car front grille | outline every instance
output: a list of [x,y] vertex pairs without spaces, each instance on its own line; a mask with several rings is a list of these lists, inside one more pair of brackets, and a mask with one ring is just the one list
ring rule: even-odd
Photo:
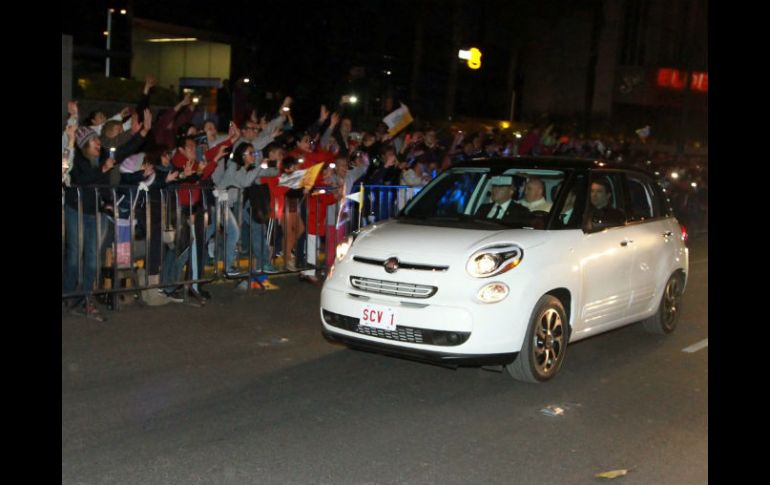
[[[424,271],[441,272],[449,271],[449,266],[439,265],[432,265],[403,262],[399,261],[399,269],[407,269]],[[386,260],[372,258],[368,258],[354,255],[353,260],[357,262],[383,267]]]
[[357,289],[365,292],[412,298],[418,298],[422,299],[431,297],[437,292],[438,288],[433,286],[383,280],[366,278],[351,275],[350,280],[351,285]]
[[390,331],[359,325],[359,319],[354,317],[339,314],[325,310],[323,310],[323,317],[327,324],[335,327],[369,336],[390,340],[413,343],[446,346],[454,346],[459,345],[467,341],[470,336],[470,332],[452,332],[432,330],[401,326],[397,326],[395,331]]

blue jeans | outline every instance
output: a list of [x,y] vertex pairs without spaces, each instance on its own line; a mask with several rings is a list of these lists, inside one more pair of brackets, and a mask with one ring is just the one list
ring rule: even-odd
[[235,216],[231,208],[228,207],[223,213],[225,214],[225,268],[232,268],[237,258],[237,246],[240,236],[240,229]]
[[270,263],[269,245],[267,238],[266,224],[258,223],[251,218],[251,209],[249,205],[244,208],[244,214],[242,223],[244,234],[248,231],[251,249],[251,255],[257,259],[254,268],[258,271],[262,270],[266,264]]
[[[83,214],[83,247],[79,248],[78,231],[78,210],[66,205],[65,210],[65,243],[66,247],[65,264],[64,293],[75,292],[78,288],[82,291],[89,292],[93,290],[97,267],[96,262],[97,251],[105,237],[108,225],[105,217],[100,213],[95,215]],[[101,217],[101,237],[97,237],[96,230],[96,217]],[[80,281],[79,268],[79,262],[82,257],[83,264],[83,277]]]
[[[190,247],[188,246],[178,255],[174,249],[167,249],[161,270],[161,283],[165,285],[170,285],[176,282],[183,280],[183,272],[185,264],[188,262],[190,253]],[[163,290],[170,294],[175,288],[173,287],[167,287]]]
[[[166,250],[166,253],[161,270],[161,284],[166,285],[164,289],[167,293],[172,293],[175,288],[171,286],[185,279],[184,272],[185,265],[190,263],[189,279],[195,280],[201,278],[203,269],[198,267],[199,263],[198,252],[199,244],[193,240],[196,230],[195,226],[191,224],[188,215],[184,215],[186,220],[178,230],[182,232],[176,236],[175,248]],[[197,290],[199,285],[193,282],[192,287]]]
[[[238,227],[237,220],[231,208],[221,204],[221,209],[226,221],[225,230],[225,268],[232,268],[234,264],[237,255],[236,251],[240,236],[240,228]],[[216,209],[210,210],[210,218],[208,227],[205,236],[205,240],[209,241],[216,233],[218,222],[216,214]],[[206,245],[203,246],[205,251]]]

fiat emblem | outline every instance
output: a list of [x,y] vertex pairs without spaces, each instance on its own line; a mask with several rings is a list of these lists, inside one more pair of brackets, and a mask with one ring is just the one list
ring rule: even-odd
[[397,271],[399,267],[399,262],[397,258],[393,257],[392,258],[388,258],[384,263],[384,267],[386,272],[389,273],[393,273]]

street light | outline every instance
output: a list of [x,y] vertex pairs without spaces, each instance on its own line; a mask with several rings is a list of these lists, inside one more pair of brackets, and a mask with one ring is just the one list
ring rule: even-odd
[[[106,48],[107,52],[106,59],[106,77],[109,78],[110,76],[110,59],[111,41],[112,19],[112,15],[116,10],[112,8],[109,8],[107,14]],[[126,15],[126,9],[121,9],[119,13],[122,15]]]

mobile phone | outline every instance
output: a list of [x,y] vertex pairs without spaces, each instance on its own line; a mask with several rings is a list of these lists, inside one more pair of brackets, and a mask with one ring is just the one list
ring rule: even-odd
[[285,112],[289,112],[290,111],[290,107],[284,107],[281,109]]
[[115,156],[116,149],[115,147],[111,147],[109,150],[109,158],[113,158],[114,160]]

